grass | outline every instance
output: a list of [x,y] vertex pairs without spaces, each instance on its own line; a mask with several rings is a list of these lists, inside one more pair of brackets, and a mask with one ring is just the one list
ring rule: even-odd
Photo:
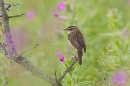
[[[64,57],[65,55],[65,59],[68,59],[68,54],[75,54],[75,51],[71,48],[69,52],[66,48],[69,44],[67,40],[67,33],[62,30],[62,29],[66,28],[71,25],[75,25],[79,27],[85,38],[87,46],[87,51],[83,57],[83,63],[80,68],[77,62],[74,68],[79,68],[73,74],[73,71],[69,73],[67,77],[64,79],[63,83],[71,86],[102,86],[106,85],[104,78],[105,77],[109,83],[113,84],[113,79],[112,77],[115,72],[119,70],[128,70],[124,72],[129,75],[129,53],[130,45],[129,47],[130,42],[129,40],[130,32],[129,28],[130,28],[129,22],[130,14],[129,9],[130,5],[127,0],[111,0],[107,1],[103,0],[82,0],[82,2],[77,0],[72,0],[70,4],[68,1],[63,1],[66,5],[66,10],[61,11],[57,11],[57,6],[60,0],[54,0],[56,1],[48,0],[40,0],[36,1],[26,0],[7,0],[4,2],[15,3],[19,3],[20,5],[16,7],[12,7],[8,13],[10,15],[16,15],[22,13],[26,15],[19,18],[14,18],[10,20],[10,25],[12,33],[15,32],[16,29],[21,31],[21,30],[25,33],[27,37],[20,36],[16,35],[16,37],[23,37],[22,41],[18,45],[22,47],[19,49],[16,48],[19,53],[23,52],[22,51],[32,47],[37,43],[41,43],[41,45],[34,49],[28,52],[23,55],[25,57],[30,61],[37,67],[54,76],[54,71],[58,69],[58,77],[65,68],[65,64],[60,62],[56,55],[56,50],[61,50]],[[1,54],[0,67],[0,82],[1,86],[18,86],[16,85],[23,86],[49,86],[51,85],[41,79],[31,75],[31,73],[27,71],[19,65],[13,62],[6,58]],[[35,14],[34,18],[30,19],[27,19],[27,15],[30,10],[34,12]],[[53,12],[58,12],[59,16],[60,15],[64,17],[60,20],[59,17],[54,17]],[[72,5],[72,13],[70,10],[70,5]],[[3,36],[1,36],[1,41],[4,41]],[[79,82],[85,82],[84,83],[79,84]],[[6,81],[6,85],[2,85],[5,83]],[[128,82],[125,86],[128,86]],[[129,77],[126,78],[129,80]]]

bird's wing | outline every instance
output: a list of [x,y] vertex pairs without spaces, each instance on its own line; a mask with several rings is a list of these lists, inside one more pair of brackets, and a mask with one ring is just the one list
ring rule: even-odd
[[78,51],[82,51],[82,47],[80,45],[80,41],[77,40],[74,36],[75,35],[69,34],[68,37],[68,39],[74,48],[75,47]]
[[84,41],[83,44],[84,52],[86,52],[86,44],[84,39],[82,40]]
[[77,40],[80,42],[78,42],[79,44],[82,48],[82,50],[83,48],[85,53],[86,51],[86,44],[83,36],[81,32],[76,34],[78,35],[78,36]]

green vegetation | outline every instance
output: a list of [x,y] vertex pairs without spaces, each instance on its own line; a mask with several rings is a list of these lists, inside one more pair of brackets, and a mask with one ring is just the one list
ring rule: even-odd
[[[15,4],[19,3],[21,5],[11,7],[9,11],[7,11],[9,15],[15,15],[25,13],[25,15],[21,17],[17,18],[10,19],[11,34],[12,33],[15,46],[19,54],[23,51],[32,47],[37,43],[41,43],[41,45],[30,51],[29,51],[23,55],[25,57],[37,67],[43,70],[53,76],[56,69],[57,71],[57,75],[60,76],[63,70],[67,67],[71,60],[70,54],[75,55],[76,53],[74,49],[68,47],[69,45],[67,38],[67,33],[62,30],[68,26],[75,25],[79,27],[85,38],[86,43],[87,47],[87,50],[83,57],[83,62],[80,67],[77,61],[74,67],[67,75],[62,82],[65,86],[105,86],[108,81],[109,86],[129,86],[130,82],[126,82],[130,80],[129,74],[130,56],[130,43],[129,39],[130,35],[130,10],[129,12],[130,4],[130,0],[81,0],[83,1],[77,0],[63,0],[65,1],[57,0],[15,0],[5,0],[5,2]],[[50,84],[39,78],[34,76],[29,72],[19,65],[13,62],[8,59],[0,52],[1,57],[0,58],[0,86],[51,86]],[[60,62],[56,54],[58,51],[62,52],[61,55],[65,57],[65,62]],[[60,2],[65,3],[66,7],[64,10],[58,11],[57,7]],[[1,33],[1,41],[4,41],[3,35]],[[119,83],[116,82],[126,80],[126,81]],[[121,84],[123,85],[116,85]],[[103,79],[106,78],[106,80]]]

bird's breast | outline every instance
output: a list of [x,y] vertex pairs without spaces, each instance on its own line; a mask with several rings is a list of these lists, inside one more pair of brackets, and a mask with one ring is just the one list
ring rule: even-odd
[[69,40],[68,40],[71,47],[75,49],[76,49]]

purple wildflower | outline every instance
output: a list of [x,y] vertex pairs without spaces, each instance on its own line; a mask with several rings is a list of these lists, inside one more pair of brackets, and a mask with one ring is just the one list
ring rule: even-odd
[[57,9],[53,9],[52,12],[53,16],[55,17],[59,17],[59,14]]
[[52,14],[55,16],[53,17],[58,17],[60,15],[57,13]]
[[68,46],[66,47],[67,51],[70,51],[70,47]]
[[130,31],[127,29],[123,32],[123,36],[128,36],[130,33]]
[[72,54],[68,54],[68,57],[71,58],[74,56]]
[[30,10],[30,12],[29,10],[26,16],[27,19],[30,20],[34,18],[35,16],[35,15],[34,11]]
[[60,2],[58,5],[58,10],[62,11],[63,10],[67,7],[66,6],[63,2]]
[[126,84],[126,80],[125,73],[122,71],[118,71],[114,73],[112,77],[112,80],[114,84],[120,86],[124,86],[125,82]]
[[57,50],[56,55],[56,56],[60,58],[62,55],[62,51],[61,50]]
[[62,62],[66,61],[65,60],[63,56],[58,59]]
[[59,20],[63,20],[68,19],[65,15],[61,15],[57,18],[59,18]]
[[130,0],[127,0],[127,4],[130,4]]
[[12,35],[12,39],[16,48],[16,50],[20,50],[24,48],[24,46],[26,46],[28,44],[29,40],[28,36],[25,31],[19,28],[15,27],[11,30]]

